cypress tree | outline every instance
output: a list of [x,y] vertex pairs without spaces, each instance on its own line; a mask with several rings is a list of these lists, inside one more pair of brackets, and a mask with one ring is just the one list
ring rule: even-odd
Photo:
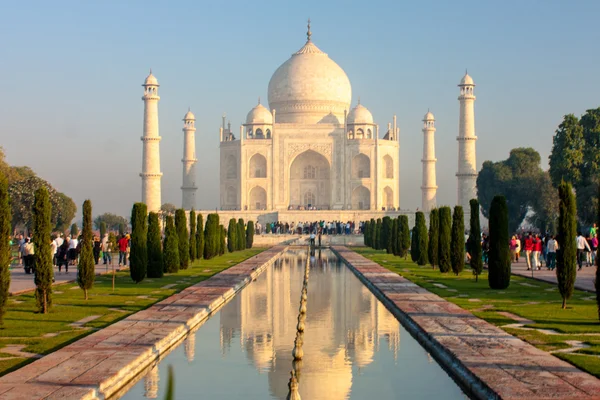
[[118,228],[119,232],[119,236],[123,236],[125,233],[125,224],[121,223],[119,223],[119,227]]
[[237,223],[235,219],[236,218],[231,218],[229,222],[227,233],[227,248],[229,252],[233,252],[236,251],[237,239],[237,232],[238,234]]
[[418,257],[417,261],[418,265],[426,265],[428,262],[428,234],[426,222],[425,217],[423,212],[417,212],[416,215],[417,238],[418,240],[417,244],[418,248]]
[[381,240],[382,228],[382,219],[378,218],[376,222],[375,229],[374,243],[374,247],[372,247],[376,250],[380,250],[381,249],[380,244]]
[[411,240],[410,253],[411,259],[413,262],[417,262],[418,258],[418,238],[417,225],[416,225],[412,228],[411,233]]
[[563,181],[558,187],[559,201],[558,244],[556,270],[559,291],[563,300],[561,308],[566,309],[566,301],[572,297],[577,272],[576,267],[577,254],[576,235],[577,224],[576,219],[576,205],[575,198],[571,184]]
[[438,210],[435,208],[430,211],[429,219],[430,218],[429,234],[429,238],[428,255],[429,262],[434,269],[438,264],[439,242],[439,217]]
[[189,215],[190,234],[189,237],[189,258],[190,262],[194,262],[196,258],[197,251],[196,238],[196,217],[194,209],[192,208]]
[[370,222],[369,233],[370,231],[369,240],[369,246],[374,249],[376,248],[376,241],[375,243],[376,237],[376,221],[373,217],[371,220],[370,218]]
[[253,247],[254,228],[254,224],[252,220],[251,219],[248,223],[246,231],[246,248],[249,249]]
[[189,265],[189,235],[187,227],[187,221],[184,209],[177,209],[175,215],[175,225],[178,238],[179,257],[180,265],[180,269],[187,269]]
[[88,300],[88,290],[92,288],[95,278],[95,265],[93,251],[92,218],[92,206],[90,200],[85,200],[83,204],[83,222],[82,239],[80,257],[78,265],[77,278],[77,282],[79,286],[84,292],[84,296],[85,300]]
[[141,282],[145,277],[147,272],[148,260],[147,238],[148,228],[147,224],[148,218],[147,211],[147,207],[144,203],[138,202],[133,205],[131,216],[131,220],[132,230],[130,246],[130,275],[133,281],[137,283]]
[[11,277],[9,268],[11,256],[10,239],[12,214],[11,213],[10,197],[8,191],[8,181],[4,174],[0,174],[0,325],[3,325],[3,318],[6,311],[6,305],[9,294],[9,290]]
[[402,223],[402,219],[399,215],[396,219],[396,231],[397,229],[396,238],[396,255],[399,256],[403,256],[403,241],[402,234],[403,236]]
[[237,237],[238,243],[238,250],[243,250],[246,248],[245,244],[246,230],[244,221],[241,217],[238,221],[238,233]]
[[35,193],[33,211],[33,226],[34,236],[33,240],[35,251],[34,255],[35,269],[35,278],[36,290],[35,294],[37,307],[42,314],[47,313],[52,304],[52,290],[53,272],[52,257],[50,245],[51,233],[51,207],[48,190],[44,187],[40,187]]
[[370,246],[369,242],[370,228],[370,223],[369,221],[365,221],[363,224],[363,242],[365,246]]
[[100,231],[100,236],[101,240],[103,239],[105,234],[106,234],[107,228],[107,226],[105,222],[101,222],[99,229]]
[[[594,281],[596,292],[596,299],[597,303],[598,315],[599,321],[600,319],[600,263],[600,246],[598,246],[596,257],[596,266],[595,281]],[[600,226],[600,200],[599,200],[598,204],[597,217],[597,226]],[[598,199],[600,199],[600,188],[599,184],[598,191],[599,189],[598,195]]]
[[392,253],[392,236],[393,232],[392,231],[393,225],[390,217],[387,216],[382,219],[382,230],[380,248],[385,249],[387,254]]
[[201,213],[199,213],[197,217],[196,232],[196,248],[197,246],[196,254],[198,259],[199,259],[203,258],[204,252],[204,230],[203,217]]
[[470,266],[474,275],[476,276],[476,282],[478,281],[478,277],[481,273],[483,269],[482,253],[481,234],[479,214],[479,203],[477,199],[470,199],[470,231],[467,248],[471,257],[470,260]]
[[401,235],[401,252],[400,256],[404,257],[406,259],[411,241],[410,229],[409,225],[408,216],[406,215],[399,216],[400,220],[399,224],[401,225],[400,231]]
[[271,224],[267,222],[266,225],[266,232],[267,234],[271,233]]
[[163,253],[161,247],[161,236],[159,220],[159,215],[155,212],[150,212],[148,216],[148,230],[147,239],[148,265],[147,276],[150,278],[161,278],[163,275],[164,262],[163,257]]
[[488,280],[490,288],[495,289],[505,289],[510,285],[511,261],[509,246],[508,219],[508,210],[506,200],[504,196],[498,195],[493,198],[490,208],[489,216],[490,242],[489,247]]
[[392,221],[392,254],[396,256],[398,256],[398,220],[399,219],[395,218]]
[[465,249],[464,226],[464,214],[462,206],[455,206],[452,220],[451,235],[451,264],[453,272],[457,275],[464,270]]
[[166,218],[164,243],[163,247],[164,251],[163,257],[164,265],[164,272],[171,273],[177,273],[180,265],[179,254],[178,238],[174,223],[174,219],[172,215],[167,215]]
[[219,231],[218,214],[208,214],[207,221],[205,226],[204,239],[204,259],[210,259],[214,257],[218,254],[219,244],[218,239]]
[[70,232],[70,236],[73,238],[77,238],[79,234],[79,230],[77,225],[78,224],[74,223],[71,225]]
[[226,242],[225,244],[226,238],[226,233],[225,229],[223,225],[219,225],[219,230],[218,243],[218,255],[222,255],[225,254],[226,246]]
[[439,222],[438,261],[440,272],[449,272],[451,268],[451,260],[450,256],[451,250],[450,244],[451,240],[451,211],[450,207],[441,207],[438,212]]

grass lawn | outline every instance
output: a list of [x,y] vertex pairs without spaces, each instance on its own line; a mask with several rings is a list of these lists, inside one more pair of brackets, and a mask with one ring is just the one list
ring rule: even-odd
[[[76,283],[53,286],[53,305],[50,313],[44,315],[36,313],[34,293],[29,293],[12,297],[8,300],[7,311],[4,318],[4,327],[0,331],[0,376],[35,360],[30,357],[18,357],[10,350],[21,344],[23,353],[48,354],[99,329],[107,326],[145,308],[242,261],[259,253],[265,249],[255,248],[247,250],[231,253],[208,260],[197,261],[186,270],[181,270],[176,274],[167,274],[161,279],[146,279],[138,284],[133,283],[128,271],[116,273],[115,292],[112,291],[112,275],[96,276],[94,287],[89,293],[90,297],[86,302],[83,297],[83,292]],[[75,322],[90,316],[99,316],[81,327],[70,326]],[[76,278],[76,272],[72,271],[73,277]],[[165,289],[168,284],[173,286]]]
[[[422,287],[470,311],[475,315],[491,323],[545,351],[554,351],[573,347],[566,341],[580,341],[586,348],[566,353],[555,353],[555,355],[600,378],[600,326],[597,307],[594,294],[582,291],[575,290],[573,296],[567,303],[568,308],[563,311],[561,297],[555,285],[513,275],[509,288],[502,290],[493,290],[489,288],[485,269],[476,283],[471,270],[466,268],[458,277],[451,272],[443,274],[429,266],[421,267],[411,261],[368,248],[352,248],[352,250],[403,276]],[[498,312],[508,312],[535,322],[524,326],[535,329],[527,330],[503,326],[518,322]],[[553,330],[555,334],[543,333],[537,329]],[[433,284],[443,284],[446,288],[436,286]]]

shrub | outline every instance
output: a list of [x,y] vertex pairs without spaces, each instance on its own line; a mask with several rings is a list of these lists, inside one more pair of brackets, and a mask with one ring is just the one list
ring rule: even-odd
[[11,229],[11,220],[12,216],[11,211],[10,197],[8,191],[8,182],[4,174],[0,174],[0,325],[3,325],[3,318],[6,311],[6,306],[9,295],[9,290],[11,277],[9,268],[11,257],[10,239]]
[[229,252],[233,252],[236,251],[237,240],[237,236],[238,232],[237,225],[235,218],[231,218],[229,222],[227,233],[227,248]]
[[244,220],[241,218],[239,219],[238,220],[238,226],[237,241],[238,243],[237,250],[243,250],[246,248],[245,243],[246,232]]
[[196,237],[196,217],[194,209],[192,208],[189,215],[189,224],[190,228],[189,241],[189,259],[191,262],[195,261],[197,252]]
[[189,265],[189,235],[187,227],[187,221],[184,209],[177,209],[175,215],[175,225],[178,238],[179,257],[180,265],[180,269],[187,269]]
[[408,216],[404,215],[401,215],[399,221],[401,237],[401,250],[400,255],[406,258],[408,253],[409,247],[411,243],[411,238],[409,225]]
[[451,264],[453,272],[457,275],[464,270],[465,251],[464,222],[464,215],[462,206],[455,206],[452,220],[451,235]]
[[163,275],[163,265],[164,267],[163,253],[161,247],[161,236],[159,220],[159,215],[155,212],[150,212],[148,218],[147,250],[148,252],[148,263],[147,276],[150,278],[161,278]]
[[105,222],[104,221],[100,223],[100,228],[99,226],[100,234],[100,238],[103,239],[105,234],[106,234],[107,228],[107,226]]
[[390,217],[387,216],[382,219],[382,229],[380,241],[380,249],[385,249],[387,254],[392,254],[392,231],[393,225]]
[[164,246],[163,244],[164,254],[163,258],[164,262],[164,271],[168,273],[174,273],[178,272],[180,264],[179,255],[178,236],[175,228],[173,216],[167,214],[166,218],[165,231]]
[[425,218],[423,212],[416,212],[416,225],[417,237],[416,241],[417,247],[417,258],[416,262],[420,265],[426,265],[428,262],[428,235],[426,223]]
[[435,208],[430,211],[429,219],[430,218],[429,234],[428,235],[429,242],[428,249],[428,260],[434,269],[438,263],[439,243],[439,215],[438,210]]
[[33,242],[35,250],[34,256],[35,268],[36,300],[36,305],[40,312],[44,314],[48,312],[52,304],[52,295],[53,265],[50,244],[51,231],[52,227],[51,218],[51,207],[48,190],[43,186],[35,191],[33,211],[33,225],[34,237]]
[[474,275],[476,276],[476,282],[478,281],[478,277],[481,273],[483,269],[481,234],[479,214],[479,203],[477,199],[470,199],[470,232],[467,244],[467,249],[471,257],[470,260],[470,266]]
[[196,232],[196,249],[197,247],[196,254],[198,259],[199,259],[203,258],[204,252],[204,230],[203,217],[201,213],[199,213],[197,217]]
[[141,282],[146,276],[148,262],[147,233],[148,230],[147,223],[148,218],[147,213],[147,206],[143,203],[135,203],[132,209],[131,220],[132,230],[130,246],[130,274],[133,281],[137,283]]
[[577,252],[576,237],[577,222],[576,221],[576,202],[571,184],[563,181],[558,187],[559,201],[558,241],[559,245],[557,252],[556,272],[558,284],[558,288],[562,298],[562,308],[566,309],[566,301],[572,297],[577,272],[576,267]]
[[249,249],[253,247],[254,228],[254,224],[253,221],[249,221],[246,230],[246,248]]
[[381,245],[382,223],[382,219],[378,218],[376,222],[375,228],[374,245],[374,249],[378,250],[382,249]]
[[219,254],[219,239],[220,241],[219,233],[219,217],[217,213],[213,213],[207,215],[207,221],[205,226],[204,241],[204,259],[211,259]]
[[439,210],[439,223],[438,258],[439,268],[442,273],[449,272],[451,268],[450,248],[451,238],[451,211],[450,207],[441,207]]
[[398,251],[398,236],[399,238],[398,231],[398,220],[399,219],[395,218],[392,221],[392,237],[391,241],[392,249],[392,254],[396,256],[398,256],[399,252]]
[[508,210],[506,200],[504,196],[498,195],[493,198],[490,208],[489,217],[489,230],[490,228],[489,243],[488,280],[490,288],[495,289],[505,289],[510,285],[511,263],[509,245],[508,220]]
[[77,282],[79,286],[84,292],[84,299],[88,301],[88,290],[92,288],[95,278],[95,263],[93,251],[92,218],[92,206],[90,200],[85,200],[83,204],[83,225],[81,249],[77,272]]

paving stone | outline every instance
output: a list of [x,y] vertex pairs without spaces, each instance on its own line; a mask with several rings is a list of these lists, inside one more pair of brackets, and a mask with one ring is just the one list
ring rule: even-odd
[[470,302],[481,302],[481,300],[476,298],[471,298],[467,300]]
[[92,321],[101,317],[102,316],[97,315],[93,315],[84,318],[80,320],[70,324],[68,325],[78,328],[80,328],[87,323]]
[[446,289],[447,287],[448,286],[438,283],[433,283],[433,286],[440,288],[442,288]]
[[169,289],[174,287],[178,285],[175,284],[168,284],[160,288],[163,289]]
[[528,287],[535,287],[535,288],[539,287],[538,285],[534,285],[529,283],[523,282],[519,282],[519,286],[520,285]]

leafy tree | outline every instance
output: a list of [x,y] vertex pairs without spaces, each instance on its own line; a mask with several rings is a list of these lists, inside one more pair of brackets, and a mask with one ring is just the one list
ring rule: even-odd
[[76,223],[74,223],[71,225],[70,232],[71,237],[75,238],[78,237],[79,233],[79,231],[78,227]]
[[438,210],[439,209],[435,208],[430,211],[429,217],[430,219],[429,233],[428,240],[429,238],[428,253],[428,259],[433,268],[438,264],[439,242],[439,217]]
[[378,218],[376,222],[375,228],[374,243],[375,247],[374,248],[375,250],[379,250],[383,248],[380,245],[381,241],[382,229],[382,219]]
[[147,206],[143,203],[139,202],[134,204],[132,208],[131,219],[132,230],[130,246],[130,275],[133,281],[137,283],[141,282],[146,277],[148,262],[148,254],[147,241],[148,227],[147,223],[148,219],[147,210]]
[[51,217],[52,213],[48,190],[44,187],[41,187],[35,191],[35,197],[33,205],[33,227],[34,235],[33,239],[35,251],[34,255],[35,265],[35,278],[36,290],[35,294],[37,307],[41,313],[46,314],[49,310],[52,304],[52,292],[53,270],[50,242],[52,228]]
[[219,217],[217,213],[213,213],[207,215],[207,221],[205,226],[204,243],[204,259],[211,259],[219,254],[220,239],[219,222]]
[[246,230],[246,248],[249,249],[253,247],[254,227],[254,223],[251,219],[248,223]]
[[503,195],[495,196],[490,207],[489,230],[490,228],[489,243],[488,280],[490,288],[495,289],[505,289],[510,285],[511,261],[509,246],[509,236],[508,209],[506,199]]
[[227,247],[229,252],[233,252],[236,251],[237,237],[238,232],[237,225],[235,218],[231,218],[229,222],[227,238]]
[[244,220],[240,217],[238,220],[238,232],[237,236],[238,246],[237,250],[243,250],[246,248],[245,243],[246,232]]
[[187,221],[184,209],[177,209],[175,215],[175,225],[178,237],[178,238],[180,269],[187,269],[189,265],[189,235],[187,227]]
[[163,220],[163,222],[166,221],[166,217],[169,216],[175,216],[175,211],[176,213],[177,208],[174,204],[170,203],[166,203],[161,206],[159,213],[159,215]]
[[379,248],[386,250],[387,255],[392,253],[392,228],[393,228],[391,219],[389,216],[385,216],[382,220],[381,232]]
[[455,206],[453,215],[451,231],[451,264],[453,272],[457,275],[464,270],[465,249],[464,226],[464,215],[462,206]]
[[120,223],[118,228],[119,234],[119,236],[123,236],[125,233],[126,225],[128,225],[124,223]]
[[399,220],[401,239],[401,251],[400,256],[406,258],[410,244],[411,244],[411,238],[409,225],[408,216],[406,215],[399,215],[400,220]]
[[147,239],[148,265],[147,274],[148,278],[161,278],[163,275],[164,262],[163,257],[163,252],[161,248],[161,232],[158,213],[154,212],[150,212],[148,216],[148,230]]
[[428,262],[427,254],[428,256],[428,236],[427,227],[425,219],[423,212],[416,212],[416,228],[417,236],[416,240],[417,248],[417,258],[416,262],[420,265],[426,265]]
[[100,231],[100,238],[102,239],[106,233],[107,231],[107,226],[105,222],[101,222],[99,229]]
[[563,121],[559,126],[554,135],[552,151],[549,157],[549,162],[550,166],[549,173],[555,187],[558,187],[563,180],[571,183],[576,186],[580,184],[581,180],[581,171],[584,160],[584,154],[585,142],[583,132],[583,127],[579,124],[579,120],[572,113],[564,116]]
[[[534,212],[534,214],[528,217],[528,222],[532,225],[536,227],[542,232],[550,231],[555,233],[558,216],[559,205],[558,192],[552,185],[552,184],[549,172],[545,171],[540,174],[538,182],[538,189],[537,193],[530,201],[531,208]],[[592,213],[594,211],[592,206]]]
[[120,216],[116,215],[112,213],[104,213],[97,216],[94,220],[94,224],[96,228],[100,228],[103,222],[109,230],[117,230],[122,223],[125,227],[128,223],[127,218]]
[[392,253],[393,255],[397,256],[399,255],[398,244],[398,220],[399,219],[396,218],[392,219],[391,247]]
[[0,325],[3,325],[3,318],[6,311],[6,306],[9,295],[9,290],[11,278],[9,266],[11,258],[10,238],[11,232],[11,211],[10,198],[8,192],[8,181],[3,173],[0,173]]
[[165,235],[163,247],[164,251],[163,255],[164,265],[164,271],[167,273],[178,273],[180,265],[179,254],[178,236],[175,228],[173,216],[169,215],[165,217],[166,221],[165,228]]
[[92,206],[90,200],[85,200],[83,204],[83,221],[82,238],[80,258],[78,263],[77,280],[78,285],[84,292],[84,296],[85,300],[88,300],[88,290],[92,288],[95,278],[95,264],[93,250],[92,217]]
[[197,252],[196,237],[196,217],[194,209],[192,208],[189,215],[190,234],[189,237],[189,258],[191,262],[195,262]]
[[576,221],[576,203],[571,183],[564,182],[559,186],[560,210],[558,229],[558,235],[557,239],[559,246],[557,253],[556,273],[557,277],[559,291],[563,300],[561,308],[566,309],[566,301],[572,297],[576,276],[576,260],[577,256],[576,235],[577,224]]
[[446,206],[439,208],[439,221],[438,260],[440,272],[446,273],[451,270],[451,208]]
[[204,228],[203,217],[201,213],[199,213],[197,217],[196,232],[196,242],[197,252],[196,250],[197,258],[199,259],[203,258],[204,252]]
[[467,244],[467,248],[470,255],[470,266],[476,278],[476,282],[478,281],[478,277],[481,273],[483,269],[481,234],[479,212],[479,202],[475,199],[470,199],[470,232]]

